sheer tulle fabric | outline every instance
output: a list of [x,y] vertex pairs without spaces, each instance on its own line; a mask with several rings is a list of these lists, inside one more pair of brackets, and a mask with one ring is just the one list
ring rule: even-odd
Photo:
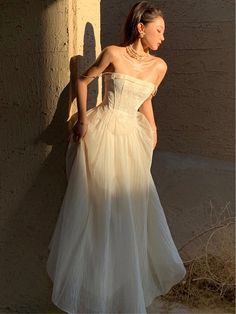
[[106,78],[106,92],[102,103],[87,111],[89,123],[86,135],[78,144],[71,140],[68,147],[66,158],[66,168],[68,180],[68,184],[54,232],[49,245],[50,252],[47,263],[47,271],[53,282],[52,302],[67,313],[146,313],[146,307],[151,304],[154,298],[169,291],[172,286],[184,278],[186,271],[172,238],[160,200],[150,171],[153,149],[152,145],[153,137],[152,129],[147,119],[138,109],[141,104],[153,91],[156,87],[151,83],[124,75],[113,73]]

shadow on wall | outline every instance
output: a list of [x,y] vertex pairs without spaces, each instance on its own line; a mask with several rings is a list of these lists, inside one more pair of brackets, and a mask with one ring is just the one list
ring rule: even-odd
[[[108,45],[117,44],[121,42],[123,38],[122,35],[122,27],[125,21],[127,15],[131,6],[131,1],[119,1],[119,8],[117,8],[117,1],[113,0],[108,1],[106,0],[101,0],[100,10],[101,22],[101,45],[102,49]],[[113,12],[113,14],[110,13]]]
[[[3,253],[0,260],[1,278],[0,290],[2,291],[0,299],[0,309],[6,312],[22,312],[47,313],[51,310],[56,313],[55,307],[51,303],[51,284],[46,275],[46,262],[48,254],[48,245],[53,231],[63,198],[66,187],[65,156],[67,145],[67,128],[68,100],[73,101],[75,94],[70,95],[69,82],[64,88],[57,99],[57,104],[51,105],[54,100],[51,94],[57,87],[58,81],[63,81],[62,72],[57,75],[57,81],[49,80],[50,74],[50,62],[57,60],[60,68],[66,68],[64,63],[68,55],[68,50],[63,51],[65,58],[60,60],[61,56],[56,48],[53,52],[47,50],[47,39],[45,33],[45,27],[41,19],[46,9],[57,1],[47,1],[47,3],[33,4],[26,2],[12,7],[5,5],[3,10],[7,17],[11,16],[12,24],[5,22],[5,28],[1,31],[8,40],[4,42],[4,57],[6,61],[2,68],[6,76],[3,90],[11,89],[11,93],[2,96],[8,105],[3,107],[2,113],[6,119],[6,123],[2,137],[6,155],[1,158],[6,161],[3,171],[5,193],[1,199],[2,205],[5,210],[1,216],[1,241],[0,248]],[[83,56],[75,56],[70,64],[80,72],[95,59],[95,40],[92,24],[87,24],[84,35],[84,49]],[[88,86],[90,91],[88,98],[89,108],[96,105],[98,91],[98,84],[96,80]],[[41,131],[47,123],[48,114],[53,107],[57,108],[49,126],[42,133]],[[17,27],[19,34],[13,35]],[[22,21],[18,21],[18,16],[22,16]],[[23,36],[16,39],[16,35]]]
[[[39,139],[45,143],[52,145],[58,143],[58,141],[64,143],[67,136],[68,131],[70,131],[72,125],[76,120],[77,114],[73,114],[69,122],[66,121],[69,115],[70,109],[73,105],[77,108],[76,96],[74,86],[76,78],[87,69],[91,63],[93,63],[96,57],[95,48],[95,39],[94,34],[93,27],[91,23],[87,23],[85,28],[84,37],[84,48],[83,55],[76,55],[71,57],[69,66],[70,68],[70,81],[65,87],[60,96],[56,109],[54,116],[50,124],[47,128],[41,135]],[[90,83],[88,87],[87,104],[87,110],[95,106],[97,102],[98,90],[98,83],[97,78]]]
[[[76,95],[74,87],[74,83],[81,73],[82,73],[95,61],[96,57],[95,48],[96,46],[94,33],[92,23],[86,23],[85,31],[84,36],[84,49],[83,56],[79,55],[73,56],[70,61],[70,66],[71,80],[70,91],[69,104],[68,109],[72,108],[72,102],[75,100],[74,104],[77,108]],[[97,104],[98,90],[98,80],[94,79],[88,86],[87,103],[87,110],[93,107]],[[74,124],[77,118],[77,114],[73,114],[68,124],[68,130],[70,130],[72,125]]]
[[[0,300],[0,312],[35,312],[39,310],[38,305],[45,294],[44,271],[41,266],[45,255],[44,251],[47,231],[49,227],[48,213],[58,201],[58,192],[49,195],[47,188],[52,191],[57,178],[52,173],[47,163],[40,169],[42,163],[48,150],[42,143],[35,145],[34,141],[45,124],[45,115],[44,108],[47,103],[47,91],[51,88],[45,79],[45,71],[48,54],[47,43],[43,43],[45,23],[44,14],[48,7],[56,2],[47,0],[42,2],[18,1],[1,3],[1,47],[0,51],[1,57],[1,70],[2,76],[0,93],[1,105],[1,161],[3,166],[1,170],[1,197],[0,244],[1,256],[0,263],[1,275],[0,289],[1,293]],[[62,191],[62,184],[58,189]]]

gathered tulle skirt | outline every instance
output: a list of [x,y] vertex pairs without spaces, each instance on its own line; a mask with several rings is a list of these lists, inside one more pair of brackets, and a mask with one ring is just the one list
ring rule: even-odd
[[67,313],[146,313],[146,307],[151,304],[154,298],[169,291],[171,287],[184,278],[186,271],[172,238],[162,206],[150,171],[153,150],[152,145],[152,130],[145,116],[139,112],[131,118],[129,114],[112,109],[108,109],[101,106],[90,109],[87,113],[89,123],[86,135],[79,143],[71,140],[68,146],[66,158],[66,168],[68,183],[54,232],[49,245],[50,252],[47,263],[47,271],[53,283],[52,302]]

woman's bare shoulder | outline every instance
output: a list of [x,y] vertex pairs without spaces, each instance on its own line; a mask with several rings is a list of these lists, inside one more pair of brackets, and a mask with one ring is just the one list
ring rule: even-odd
[[162,71],[166,72],[168,67],[168,66],[165,60],[159,57],[155,56],[154,57],[155,59],[154,60],[155,68]]
[[122,49],[123,51],[124,47],[117,45],[112,44],[114,45],[109,45],[103,48],[103,52],[111,55],[116,55],[120,53]]
[[107,51],[113,51],[117,49],[119,47],[115,45],[107,45],[109,46],[105,46],[102,50]]

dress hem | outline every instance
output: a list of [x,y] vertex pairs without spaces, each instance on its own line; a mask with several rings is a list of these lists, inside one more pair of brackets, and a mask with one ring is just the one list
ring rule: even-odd
[[[52,299],[52,303],[58,307],[60,309],[68,314],[145,314],[148,312],[144,313],[138,312],[140,313],[134,312],[94,312],[79,312],[77,313],[71,312],[64,308],[64,306],[62,306],[61,307],[60,302],[57,301]],[[149,297],[149,301],[146,303],[145,304],[145,308],[149,307],[153,302],[155,299],[159,297],[168,293],[171,289],[174,286],[183,280],[185,276],[185,273],[184,276],[181,276],[180,279],[177,280],[166,288],[163,292],[159,293],[153,293],[151,297]],[[48,273],[49,276],[52,282],[53,282],[52,276]]]

